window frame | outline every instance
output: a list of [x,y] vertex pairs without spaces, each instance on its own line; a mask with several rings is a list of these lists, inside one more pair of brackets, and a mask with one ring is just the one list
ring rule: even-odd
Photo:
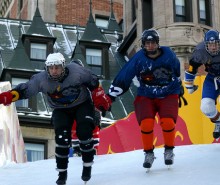
[[[103,74],[103,70],[102,55],[102,50],[97,48],[86,48],[86,61],[91,70],[97,75],[103,75],[102,72]],[[93,57],[98,57],[101,59],[96,63],[90,62],[91,60],[91,56],[93,61],[94,60],[96,59]]]
[[[108,16],[100,15],[96,14],[95,17],[95,22],[96,26],[102,28],[106,28],[107,30],[109,23],[109,21],[110,17]],[[104,23],[105,26],[103,26]]]
[[[48,150],[47,152],[48,148],[48,141],[46,140],[35,139],[29,138],[24,138],[24,144],[31,144],[35,145],[33,144],[38,145],[43,145],[43,158],[42,158],[35,160],[34,161],[42,160],[44,160],[48,158]],[[25,146],[25,153],[27,149],[26,150],[26,145]],[[33,161],[32,159],[32,161],[27,161],[29,162],[33,162]],[[28,156],[27,155],[27,160],[28,160]]]
[[[142,9],[143,9],[142,14],[142,18],[143,32],[145,29],[149,29],[153,27],[153,3],[152,1],[154,0],[143,0],[142,3]],[[147,16],[147,21],[146,19]]]
[[205,4],[205,19],[200,16],[201,15],[200,2],[202,0],[197,0],[198,10],[198,23],[201,24],[205,25],[212,26],[212,16],[211,11],[212,13],[211,8],[211,0],[204,0]]
[[177,14],[176,9],[177,0],[173,0],[173,4],[174,16],[174,22],[193,22],[192,4],[192,0],[183,0],[184,2],[185,7],[184,14],[185,15]]
[[[32,60],[36,60],[45,61],[47,56],[47,44],[43,43],[31,42],[30,45],[30,59]],[[39,53],[42,53],[40,54],[44,56],[40,57],[36,57],[40,55],[38,55],[39,51],[43,51]],[[37,52],[33,51],[36,50],[37,50]],[[43,52],[44,50],[44,54]]]

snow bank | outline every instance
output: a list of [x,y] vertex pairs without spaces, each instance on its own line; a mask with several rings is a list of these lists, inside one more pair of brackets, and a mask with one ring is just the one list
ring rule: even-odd
[[[4,166],[11,162],[22,163],[27,161],[26,158],[25,148],[23,139],[22,134],[20,128],[17,112],[14,103],[13,103],[9,106],[0,105],[0,167]],[[7,91],[11,89],[11,84],[8,82],[0,82],[0,93]]]

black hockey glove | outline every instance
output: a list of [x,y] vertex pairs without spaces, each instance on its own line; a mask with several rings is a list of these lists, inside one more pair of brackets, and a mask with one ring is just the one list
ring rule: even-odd
[[179,99],[179,107],[183,106],[182,105],[182,100],[184,102],[184,106],[188,105],[188,102],[187,101],[183,95],[184,95],[184,88],[181,84],[180,90]]

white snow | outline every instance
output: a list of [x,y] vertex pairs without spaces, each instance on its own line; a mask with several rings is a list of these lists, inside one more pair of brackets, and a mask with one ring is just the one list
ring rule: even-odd
[[[155,154],[156,158],[150,172],[146,173],[146,169],[142,168],[142,164],[144,159],[144,155],[142,150],[123,153],[95,156],[91,180],[86,185],[196,185],[219,185],[220,183],[219,178],[218,180],[220,161],[220,144],[205,144],[203,145],[197,145],[179,146],[174,149],[175,157],[175,163],[169,169],[164,163],[163,156],[164,148],[155,148]],[[57,173],[54,159],[40,161],[16,164],[17,163],[9,163],[0,169],[0,185],[39,185],[43,184],[48,185],[56,185]],[[85,183],[81,180],[82,162],[80,157],[74,157],[70,159],[68,173],[67,185],[82,185]]]

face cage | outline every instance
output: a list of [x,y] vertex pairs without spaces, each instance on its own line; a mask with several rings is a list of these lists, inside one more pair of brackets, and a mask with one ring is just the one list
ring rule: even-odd
[[[209,54],[213,56],[218,55],[218,54],[220,51],[220,40],[216,40],[212,41],[206,41],[205,44],[206,50]],[[208,46],[208,44],[217,44],[218,50],[216,51],[212,51],[214,52],[209,51]]]
[[[153,51],[149,51],[145,48],[144,48],[146,52],[147,55],[154,55],[158,52],[157,51],[160,47],[157,41],[156,40],[157,46],[157,48]],[[146,41],[150,41],[150,40],[146,40],[145,42],[144,40],[144,44]],[[151,39],[151,41],[152,41],[152,40]]]

